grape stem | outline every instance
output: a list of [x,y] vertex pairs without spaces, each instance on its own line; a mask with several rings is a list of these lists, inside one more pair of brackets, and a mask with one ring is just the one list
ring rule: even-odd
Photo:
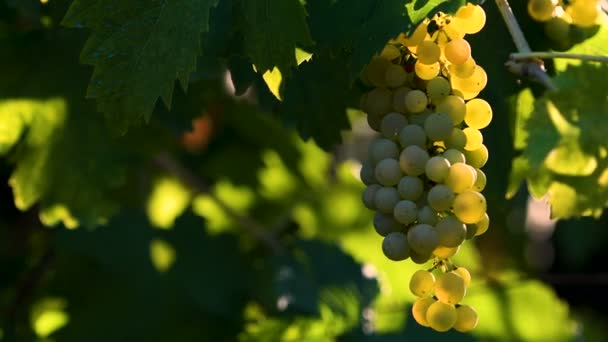
[[566,59],[574,59],[586,61],[590,61],[608,63],[608,56],[604,56],[590,55],[569,53],[551,52],[520,52],[510,54],[510,58],[513,60],[523,60],[532,58],[547,59],[561,58]]
[[[549,90],[557,90],[544,68],[542,61],[536,58],[529,58],[524,60],[516,60],[512,59],[506,62],[505,65],[509,71],[523,78],[527,78],[542,84]],[[532,53],[531,49],[507,0],[494,0],[509,31],[515,45],[519,53]]]

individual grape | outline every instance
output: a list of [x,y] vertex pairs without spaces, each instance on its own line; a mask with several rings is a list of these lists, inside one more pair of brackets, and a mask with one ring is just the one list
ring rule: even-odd
[[476,180],[472,188],[474,190],[478,192],[480,192],[484,190],[487,182],[487,179],[485,174],[482,170],[475,168],[476,174]]
[[488,102],[482,99],[477,98],[469,101],[466,104],[466,112],[464,120],[466,124],[470,127],[477,129],[482,129],[488,126],[491,121],[492,117],[492,111],[491,107]]
[[421,127],[424,127],[424,123],[426,120],[432,113],[429,109],[425,109],[423,112],[409,116],[409,120],[410,124],[417,125]]
[[[453,91],[459,90],[465,93],[472,93],[476,95],[478,93],[486,87],[487,81],[487,75],[485,71],[481,66],[477,65],[472,73],[469,77],[465,78],[460,78],[453,75],[450,80]],[[476,96],[463,96],[466,99],[471,98]]]
[[450,136],[445,142],[445,144],[448,149],[463,150],[464,150],[464,145],[465,147],[467,139],[462,129],[454,127],[451,132]]
[[459,65],[451,64],[447,67],[450,74],[461,79],[465,79],[471,76],[474,72],[476,67],[476,63],[474,59],[470,57],[463,63]]
[[474,169],[470,166],[464,163],[456,163],[451,166],[448,175],[445,181],[445,185],[451,189],[455,193],[461,193],[472,188],[475,183],[476,179],[476,173]]
[[411,124],[406,126],[400,131],[399,136],[399,140],[402,147],[414,146],[418,146],[422,148],[426,148],[427,138],[426,134],[422,126]]
[[428,103],[427,101],[427,97],[425,93],[419,90],[413,90],[408,92],[405,98],[405,106],[409,113],[419,113],[423,111],[426,107]]
[[420,298],[415,301],[412,308],[412,314],[416,322],[422,326],[428,327],[429,325],[426,319],[426,315],[429,307],[434,303],[436,303],[435,299],[431,297],[423,297],[425,298]]
[[385,88],[376,88],[367,93],[365,105],[363,109],[367,114],[372,115],[383,115],[391,111],[392,107],[392,92]]
[[563,47],[566,47],[570,45],[570,23],[562,17],[553,17],[544,23],[544,29],[545,33],[549,39],[558,44],[563,43]]
[[419,224],[427,224],[433,226],[437,223],[438,219],[437,212],[429,206],[427,205],[428,206],[423,206],[418,212],[418,217],[417,219]]
[[445,273],[438,277],[435,283],[434,293],[438,300],[439,301],[445,303],[454,305],[460,302],[464,297],[466,293],[466,288],[464,279],[460,276],[456,274],[452,273]]
[[466,111],[466,107],[465,103],[463,99],[455,95],[449,95],[436,105],[435,111],[448,114],[452,120],[454,125],[460,124],[463,120],[465,116]]
[[377,184],[378,182],[376,178],[375,177],[375,168],[372,162],[370,161],[366,161],[362,163],[362,166],[360,170],[360,178],[363,183],[368,186],[373,184]]
[[475,236],[478,236],[483,234],[488,230],[490,221],[489,216],[485,212],[483,216],[475,225],[476,225],[476,229]]
[[453,203],[455,199],[454,193],[448,186],[441,184],[437,184],[430,189],[428,193],[427,198],[429,204],[431,208],[439,212],[449,210]]
[[393,60],[401,56],[401,52],[398,47],[392,44],[387,44],[383,49],[380,54],[381,57],[387,60]]
[[375,56],[366,67],[364,71],[365,79],[369,81],[373,86],[378,87],[382,87],[386,86],[385,77],[387,67],[391,65],[390,61],[385,58],[379,56]]
[[479,222],[483,217],[487,209],[487,205],[485,197],[481,193],[470,190],[457,195],[454,201],[453,207],[453,211],[456,217],[465,224],[469,224]]
[[386,236],[391,233],[400,231],[404,229],[404,228],[400,223],[395,220],[392,214],[386,214],[381,212],[377,212],[374,214],[373,223],[374,227],[377,233],[382,236]]
[[414,201],[418,199],[422,195],[423,191],[423,184],[419,177],[406,176],[401,178],[398,185],[398,191],[402,198],[406,200]]
[[448,139],[452,133],[452,129],[454,125],[452,120],[448,114],[438,112],[430,115],[426,120],[424,125],[424,129],[429,139],[436,141],[444,141]]
[[470,283],[471,279],[471,277],[470,273],[466,268],[462,267],[458,267],[452,271],[454,273],[458,275],[463,278],[465,283],[465,287],[468,287]]
[[405,38],[402,42],[404,46],[408,47],[415,47],[419,45],[425,38],[427,34],[428,21],[424,22],[422,22],[415,30],[410,37]]
[[418,224],[409,229],[407,234],[407,238],[410,248],[420,254],[425,255],[430,254],[437,247],[439,240],[438,234],[432,226],[425,224]]
[[392,187],[382,187],[376,191],[375,196],[375,205],[378,210],[384,213],[388,214],[392,214],[394,206],[400,201],[399,195],[396,189]]
[[598,24],[597,21],[599,15],[598,2],[597,0],[576,0],[568,7],[568,12],[572,18],[572,22],[576,25],[584,28],[593,26]]
[[489,154],[486,146],[482,144],[479,148],[471,151],[467,150],[464,151],[465,156],[468,164],[475,168],[482,168],[486,163],[488,159]]
[[455,15],[455,19],[460,26],[463,32],[467,34],[474,34],[478,32],[482,29],[485,24],[486,20],[486,16],[485,12],[481,6],[468,3],[467,5],[460,8]]
[[380,125],[382,134],[385,138],[393,140],[397,139],[400,131],[408,124],[407,118],[403,115],[399,113],[395,112],[391,112],[386,115],[382,120]]
[[363,192],[362,197],[362,201],[367,208],[372,210],[376,210],[375,201],[375,196],[376,192],[381,186],[377,184],[373,184],[366,187],[366,188]]
[[432,254],[441,259],[447,259],[453,256],[459,251],[460,247],[460,246],[455,247],[451,247],[437,246],[433,252],[434,253]]
[[483,137],[480,131],[477,129],[470,127],[468,127],[463,130],[463,132],[466,136],[467,140],[466,144],[464,148],[467,151],[473,151],[479,149],[483,144]]
[[446,178],[449,172],[450,166],[450,162],[442,156],[435,156],[430,158],[425,167],[425,173],[427,178],[435,182],[440,183]]
[[414,273],[410,279],[409,286],[411,293],[419,297],[425,297],[429,295],[433,291],[435,280],[435,276],[431,272],[424,270],[419,270]]
[[443,31],[447,37],[451,38],[452,39],[464,38],[465,34],[462,30],[463,29],[459,26],[457,21],[449,20],[451,21],[447,22],[445,26],[443,26]]
[[426,164],[428,162],[429,158],[427,151],[416,145],[412,145],[406,147],[400,154],[399,162],[401,169],[406,175],[413,176],[418,176],[424,173]]
[[460,305],[456,310],[456,320],[453,326],[455,330],[463,333],[471,331],[477,326],[478,322],[478,315],[474,308],[468,305]]
[[455,65],[460,65],[465,63],[471,56],[471,48],[468,42],[464,39],[460,38],[456,38],[447,43],[444,48],[444,53],[447,60],[451,63]]
[[391,158],[396,160],[399,156],[399,149],[396,143],[390,140],[382,138],[378,138],[371,142],[369,146],[369,155],[372,161],[377,164],[382,160]]
[[409,250],[408,241],[406,235],[400,232],[394,232],[387,235],[383,240],[382,245],[382,249],[385,256],[389,259],[395,261],[399,261],[407,259],[409,256]]
[[396,88],[404,84],[407,78],[406,72],[402,66],[395,64],[391,64],[386,68],[385,75],[385,84],[389,87]]
[[450,148],[449,149],[445,151],[442,153],[443,157],[447,159],[450,163],[450,164],[461,163],[465,163],[466,159],[464,154],[460,151],[456,149]]
[[375,113],[377,114],[368,114],[367,117],[367,122],[371,129],[372,128],[375,132],[380,132],[381,128],[381,122],[384,115],[383,114],[379,114]]
[[408,111],[405,105],[405,103],[406,95],[412,90],[409,88],[404,86],[398,88],[393,91],[392,104],[392,109],[400,113],[407,113]]
[[427,262],[432,256],[432,253],[419,253],[412,249],[410,249],[410,259],[416,264],[423,264]]
[[402,224],[407,225],[413,222],[417,219],[417,215],[418,209],[416,203],[409,200],[403,200],[398,202],[395,206],[393,210],[393,215],[396,220]]
[[465,239],[466,233],[466,226],[461,222],[453,216],[447,216],[439,221],[436,225],[435,228],[439,237],[439,245],[446,247],[456,247],[463,243]]
[[450,82],[446,79],[442,77],[435,77],[428,82],[426,86],[426,91],[427,95],[431,102],[435,103],[441,101],[450,94],[451,90]]
[[402,176],[398,160],[388,158],[382,160],[376,165],[375,172],[375,176],[379,183],[385,186],[392,186],[397,185],[400,180]]
[[439,56],[440,58],[441,51],[438,45],[434,42],[430,40],[423,40],[417,47],[416,54],[417,52],[418,61],[424,64],[433,64],[439,61]]
[[436,62],[431,64],[425,64],[418,60],[415,64],[415,72],[418,77],[423,80],[430,80],[437,77],[440,72],[440,63]]
[[537,21],[543,22],[549,20],[552,16],[557,4],[557,0],[528,0],[527,9],[529,14],[531,18]]
[[427,322],[430,327],[436,331],[441,332],[445,332],[451,329],[455,323],[457,318],[456,310],[454,305],[447,304],[442,302],[435,302],[428,307],[426,317]]

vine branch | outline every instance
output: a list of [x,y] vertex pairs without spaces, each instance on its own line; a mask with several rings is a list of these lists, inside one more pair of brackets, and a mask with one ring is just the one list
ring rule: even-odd
[[259,223],[253,219],[245,215],[240,214],[224,201],[215,194],[205,182],[189,170],[180,164],[167,153],[159,153],[153,160],[154,165],[160,169],[176,177],[191,188],[195,193],[208,195],[228,216],[234,220],[244,229],[249,232],[252,236],[270,249],[275,254],[281,254],[285,251],[279,240],[273,235],[266,233],[265,228]]
[[579,60],[599,62],[608,63],[608,56],[601,56],[581,54],[570,53],[552,52],[521,52],[517,53],[512,53],[510,56],[511,59],[516,60],[523,60],[532,58],[545,59],[553,59],[557,58],[568,59],[575,59]]

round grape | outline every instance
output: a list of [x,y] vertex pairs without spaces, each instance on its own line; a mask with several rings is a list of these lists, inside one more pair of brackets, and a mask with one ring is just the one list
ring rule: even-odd
[[402,224],[407,225],[413,222],[417,219],[417,215],[418,209],[416,203],[409,200],[403,200],[398,202],[395,206],[393,210],[393,215],[396,220]]
[[425,297],[429,295],[433,291],[435,280],[435,276],[431,272],[424,270],[419,270],[414,273],[410,279],[409,286],[411,293],[419,297]]
[[436,103],[442,100],[450,94],[451,90],[450,82],[446,79],[442,77],[435,77],[428,82],[426,88],[427,95],[431,102]]
[[460,305],[456,310],[456,320],[453,326],[453,328],[457,331],[464,333],[471,331],[477,327],[478,321],[478,315],[474,308],[469,305]]
[[427,205],[428,206],[423,206],[418,212],[418,217],[417,219],[419,224],[427,224],[433,226],[437,223],[438,219],[438,217],[437,212]]
[[362,201],[367,208],[372,210],[376,210],[375,201],[375,195],[377,190],[381,188],[381,186],[377,184],[373,184],[366,187],[366,188],[363,192],[362,197]]
[[454,125],[452,120],[448,114],[439,112],[431,114],[426,120],[424,126],[425,131],[429,139],[436,141],[443,141],[447,140],[450,136]]
[[426,107],[428,103],[426,94],[419,90],[412,90],[408,92],[405,98],[405,106],[409,113],[419,113],[423,111]]
[[388,259],[395,261],[399,261],[407,259],[409,256],[409,248],[407,239],[406,235],[400,232],[394,232],[387,235],[383,240],[382,244],[382,248],[383,252]]
[[399,159],[399,148],[396,143],[390,140],[383,138],[379,138],[371,142],[369,146],[369,155],[373,163],[377,163],[376,164],[385,159]]
[[388,139],[394,140],[398,138],[399,133],[408,123],[407,118],[403,115],[399,113],[395,112],[391,112],[384,116],[381,122],[380,129],[383,136]]
[[435,302],[428,307],[426,317],[427,322],[430,327],[436,331],[441,332],[445,332],[451,329],[455,323],[457,318],[455,306],[441,302]]
[[443,157],[447,159],[451,164],[460,163],[465,163],[466,159],[464,154],[460,151],[456,149],[450,148],[442,153]]
[[426,164],[425,169],[425,173],[427,178],[435,182],[440,183],[444,181],[447,176],[449,172],[450,166],[450,162],[445,158],[441,156],[435,156],[430,158]]
[[438,277],[435,283],[435,287],[434,291],[435,295],[439,301],[445,303],[454,305],[460,302],[464,297],[466,293],[466,288],[464,279],[460,276],[456,274],[452,273],[445,273]]
[[432,64],[438,62],[440,57],[441,51],[439,47],[435,42],[428,40],[424,40],[418,45],[416,51],[418,59],[421,63],[426,64]]
[[402,147],[406,147],[414,145],[422,148],[426,148],[427,138],[426,134],[422,126],[411,124],[406,126],[400,131],[399,136],[399,140]]
[[449,210],[453,204],[455,197],[454,193],[448,186],[441,184],[437,184],[430,189],[428,193],[427,198],[429,205],[435,210],[439,212]]
[[456,125],[460,124],[464,119],[466,111],[466,107],[465,103],[463,99],[455,95],[449,95],[439,102],[436,106],[435,111],[448,114],[452,120],[453,124]]
[[471,100],[466,103],[466,112],[464,120],[466,124],[470,127],[477,129],[482,129],[488,126],[491,121],[492,117],[492,111],[491,107],[488,102],[482,99],[478,98]]
[[387,113],[391,111],[392,107],[392,99],[393,95],[391,91],[385,88],[376,88],[367,93],[365,105],[362,109],[369,115],[378,115],[382,116]]
[[376,191],[375,198],[375,205],[378,210],[384,213],[392,214],[394,206],[399,202],[400,198],[398,193],[396,189],[392,187],[382,187]]
[[379,212],[375,212],[373,220],[373,225],[377,233],[382,236],[386,236],[391,233],[400,231],[404,228],[400,223],[396,221],[392,215]]
[[417,176],[423,174],[425,171],[425,166],[429,159],[429,156],[426,150],[424,150],[420,147],[415,145],[411,145],[406,147],[401,153],[399,159],[399,163],[402,171],[406,174],[410,176]]
[[438,62],[430,64],[424,64],[419,60],[415,62],[415,67],[414,69],[416,74],[420,79],[425,80],[430,80],[437,77],[440,72],[440,63]]
[[486,146],[482,144],[479,148],[471,151],[467,150],[463,151],[465,156],[468,164],[475,168],[481,168],[485,165],[488,160],[489,154]]
[[445,142],[446,147],[449,149],[464,150],[464,146],[466,145],[466,136],[463,131],[462,129],[454,127],[451,132],[450,136]]
[[460,38],[456,38],[447,43],[444,48],[444,53],[447,60],[451,63],[456,65],[460,65],[465,63],[471,56],[471,48],[468,42],[464,39]]
[[392,186],[397,185],[400,180],[402,176],[398,160],[388,158],[381,161],[376,165],[375,172],[375,176],[379,183],[385,186]]
[[417,177],[407,176],[401,178],[398,185],[398,191],[402,198],[406,200],[414,201],[418,199],[422,195],[423,191],[423,183],[421,179]]
[[427,310],[432,304],[436,302],[435,298],[429,297],[420,298],[415,301],[412,308],[412,314],[416,322],[422,326],[429,327],[428,323],[426,319]]
[[487,209],[487,205],[485,197],[481,193],[470,190],[457,195],[454,201],[453,207],[453,211],[456,217],[465,224],[477,223],[482,219]]
[[460,276],[464,279],[465,285],[467,288],[469,285],[471,280],[471,276],[469,271],[466,268],[462,267],[458,267],[452,271],[454,273]]
[[430,254],[437,247],[439,240],[438,234],[432,226],[425,224],[419,224],[412,227],[407,233],[407,237],[410,247],[418,253],[424,255]]
[[445,185],[451,189],[455,193],[461,193],[472,188],[475,183],[476,179],[476,173],[474,168],[464,163],[456,163],[451,166],[449,173],[445,181]]
[[407,78],[406,72],[402,66],[395,64],[390,64],[386,69],[385,74],[385,82],[388,87],[395,88],[400,86],[404,84]]
[[446,247],[456,247],[463,243],[465,239],[466,233],[466,226],[456,218],[452,216],[447,216],[438,222],[435,227],[439,237],[439,245]]
[[552,16],[557,4],[557,0],[528,0],[527,9],[530,16],[534,20],[542,22],[549,20]]
[[447,259],[453,256],[459,251],[460,247],[461,246],[453,247],[449,247],[439,246],[433,251],[433,255],[434,255],[438,258],[443,259]]
[[482,170],[475,168],[476,176],[476,180],[472,188],[474,190],[478,192],[480,192],[484,190],[487,182],[487,179],[485,174]]
[[466,144],[463,148],[468,151],[473,151],[480,148],[482,146],[483,142],[483,137],[481,133],[478,129],[468,127],[463,130],[463,132],[467,139]]

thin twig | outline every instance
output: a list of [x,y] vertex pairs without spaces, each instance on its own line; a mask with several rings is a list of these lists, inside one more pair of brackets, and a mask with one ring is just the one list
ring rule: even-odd
[[532,52],[525,37],[517,21],[507,0],[496,0],[496,3],[506,25],[510,33],[514,43],[518,51],[523,53],[528,52]]
[[520,52],[518,53],[512,53],[510,56],[511,59],[516,60],[523,60],[532,58],[547,59],[553,59],[557,58],[564,59],[574,59],[588,61],[592,61],[599,62],[608,63],[608,56],[604,56],[590,55],[570,53],[552,52]]
[[189,170],[181,165],[167,153],[160,153],[155,157],[153,161],[156,166],[176,177],[191,188],[195,193],[202,193],[207,195],[230,217],[237,222],[240,226],[246,230],[255,238],[264,244],[275,254],[283,254],[284,248],[274,235],[268,234],[263,226],[248,216],[240,214],[215,194],[205,182]]

